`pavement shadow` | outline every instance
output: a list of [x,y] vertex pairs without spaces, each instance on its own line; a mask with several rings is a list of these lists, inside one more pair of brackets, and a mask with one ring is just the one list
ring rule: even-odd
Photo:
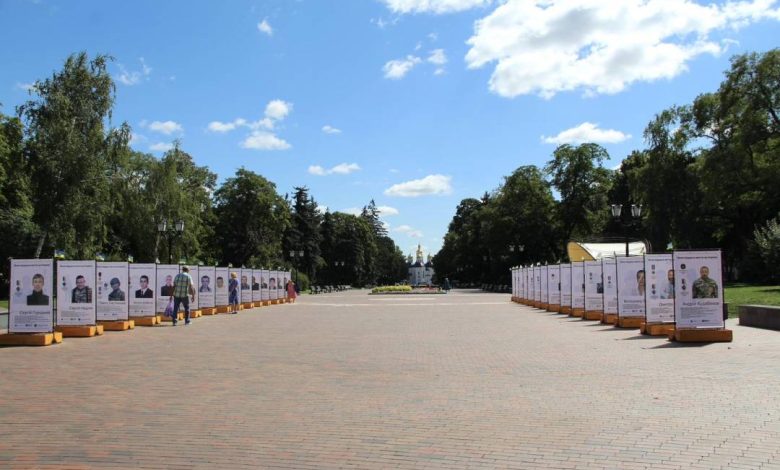
[[678,348],[698,348],[712,344],[708,342],[701,342],[697,343],[687,342],[683,343],[674,341],[670,341],[667,339],[665,344],[654,346],[648,349],[655,349]]
[[654,336],[646,335],[638,334],[640,335],[633,336],[626,338],[621,339],[624,340],[645,340],[652,339],[656,340],[661,339],[666,339],[662,336]]

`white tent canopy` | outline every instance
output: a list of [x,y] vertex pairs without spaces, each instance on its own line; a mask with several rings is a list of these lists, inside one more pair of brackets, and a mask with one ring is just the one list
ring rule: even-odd
[[[587,260],[598,260],[605,257],[624,256],[626,252],[626,244],[618,242],[616,243],[598,243],[576,242],[573,241],[568,244],[567,249],[570,260],[574,261]],[[646,252],[646,246],[643,241],[629,242],[629,255],[644,255]]]

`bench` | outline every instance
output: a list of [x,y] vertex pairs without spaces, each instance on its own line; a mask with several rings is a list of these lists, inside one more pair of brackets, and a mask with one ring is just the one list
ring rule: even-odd
[[776,306],[754,305],[738,305],[739,323],[740,325],[764,328],[776,330],[780,330],[780,307]]

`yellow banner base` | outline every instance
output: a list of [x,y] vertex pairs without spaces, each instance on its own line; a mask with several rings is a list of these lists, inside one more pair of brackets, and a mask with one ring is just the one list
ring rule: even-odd
[[48,346],[61,343],[63,336],[61,332],[56,331],[52,333],[18,333],[0,334],[0,345],[7,346]]
[[134,320],[127,320],[123,321],[98,321],[98,325],[102,326],[105,331],[125,331],[134,329],[135,325]]

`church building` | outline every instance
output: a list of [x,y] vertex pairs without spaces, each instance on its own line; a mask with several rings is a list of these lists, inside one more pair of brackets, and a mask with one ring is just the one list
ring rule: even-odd
[[432,256],[429,254],[427,258],[427,262],[423,263],[423,253],[420,245],[418,243],[418,248],[416,254],[416,259],[413,263],[411,255],[407,256],[408,270],[408,281],[410,286],[425,286],[432,285],[434,272],[432,260]]

